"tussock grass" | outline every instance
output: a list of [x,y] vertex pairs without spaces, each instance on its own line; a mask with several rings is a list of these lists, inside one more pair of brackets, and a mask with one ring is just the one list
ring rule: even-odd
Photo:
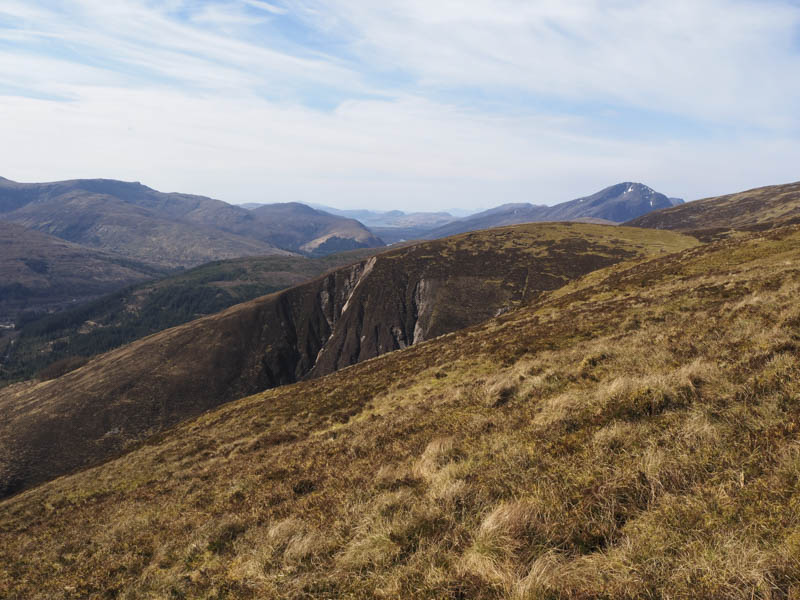
[[[800,231],[789,229],[608,269],[481,327],[352,367],[332,376],[245,399],[208,414],[119,459],[22,494],[0,505],[0,596],[11,598],[455,598],[513,599],[570,598],[791,598],[800,593],[800,316],[796,300],[800,285]],[[332,417],[344,411],[352,416],[345,422]]]

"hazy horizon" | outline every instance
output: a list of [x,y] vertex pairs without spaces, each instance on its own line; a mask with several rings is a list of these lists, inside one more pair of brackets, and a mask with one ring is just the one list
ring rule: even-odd
[[440,211],[456,207],[474,211],[506,203],[553,204],[584,196],[621,181],[639,181],[666,195],[689,200],[798,180],[796,166],[800,160],[800,84],[794,76],[800,66],[800,5],[793,0],[623,1],[525,2],[518,0],[452,2],[328,0],[218,0],[214,1],[80,0],[57,2],[7,0],[0,7],[0,103],[3,176],[18,181],[47,181],[94,177],[138,181],[156,189],[204,195],[235,203],[303,202],[345,209]]

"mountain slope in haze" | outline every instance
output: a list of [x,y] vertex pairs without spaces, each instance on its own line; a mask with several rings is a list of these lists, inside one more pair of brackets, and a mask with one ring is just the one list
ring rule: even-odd
[[407,213],[401,210],[377,211],[362,209],[348,210],[338,209],[321,205],[311,205],[315,208],[329,213],[356,219],[372,230],[376,228],[432,228],[444,225],[457,219],[448,212],[419,212]]
[[359,222],[354,219],[337,216],[297,203],[263,205],[252,210],[251,214],[255,216],[265,238],[281,247],[290,248],[314,256],[318,256],[361,248],[373,248],[383,246],[383,242],[375,236]]
[[141,260],[165,266],[194,266],[208,261],[246,256],[321,251],[329,247],[336,251],[382,244],[364,228],[354,221],[330,215],[315,215],[312,228],[305,223],[306,215],[298,216],[290,210],[278,209],[274,214],[265,209],[259,214],[216,200],[199,196],[158,192],[140,184],[108,180],[79,180],[40,184],[21,184],[2,179],[0,183],[0,219],[17,223],[88,247],[112,251]]
[[681,200],[669,198],[640,183],[627,182],[611,186],[590,196],[550,206],[521,203],[503,205],[459,220],[431,231],[424,236],[428,239],[433,239],[470,231],[527,222],[560,221],[592,221],[621,223],[652,211],[673,206]]
[[[399,210],[383,211],[376,211],[364,209],[345,210],[317,204],[309,204],[312,208],[332,214],[357,220],[365,226],[376,236],[384,242],[389,245],[404,241],[422,239],[430,230],[441,227],[458,219],[448,212],[421,212],[407,213]],[[264,204],[249,203],[240,206],[253,210],[265,206]],[[457,211],[462,213],[467,211]]]
[[316,258],[289,256],[252,257],[215,262],[155,281],[126,288],[92,302],[47,315],[18,322],[14,345],[0,356],[0,384],[41,376],[46,378],[86,361],[91,357],[157,332],[224,309],[236,304],[299,284],[334,268],[355,262],[376,253],[377,249],[364,249]]
[[0,324],[11,324],[22,310],[46,311],[70,306],[107,293],[133,283],[163,275],[164,271],[111,253],[91,250],[42,233],[13,224],[0,221]]
[[20,384],[0,389],[0,437],[5,445],[0,455],[0,495],[10,493],[121,452],[149,436],[208,409],[253,392],[317,376],[483,321],[593,270],[625,260],[679,250],[697,244],[695,239],[669,232],[579,224],[536,224],[474,233],[390,251],[296,287],[154,335],[95,358],[86,365],[57,379],[37,384]]
[[102,180],[85,180],[40,184],[23,184],[2,180],[0,184],[0,220],[16,223],[90,248],[114,252],[133,259],[167,268],[196,265],[213,260],[252,255],[287,254],[268,243],[243,237],[197,222],[206,220],[206,215],[216,215],[222,224],[230,220],[226,203],[197,197],[161,194],[139,184]]
[[630,226],[687,231],[695,232],[702,237],[709,239],[731,230],[744,230],[758,228],[764,228],[797,222],[800,217],[800,182],[782,185],[763,187],[734,194],[694,201],[690,203],[645,215],[625,223]]
[[0,504],[0,595],[11,598],[149,597],[318,598],[474,598],[478,599],[589,598],[792,598],[800,587],[800,454],[797,439],[800,422],[800,306],[800,229],[786,228],[600,270],[488,323],[369,361],[323,378],[277,389],[231,404],[178,427],[124,457],[21,494]]

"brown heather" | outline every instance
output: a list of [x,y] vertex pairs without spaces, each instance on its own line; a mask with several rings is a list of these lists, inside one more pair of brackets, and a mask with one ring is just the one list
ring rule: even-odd
[[800,182],[787,184],[763,187],[723,196],[690,202],[671,208],[651,212],[626,223],[631,226],[657,229],[676,230],[688,232],[700,239],[706,241],[719,238],[739,235],[743,231],[761,231],[775,227],[800,223]]
[[483,231],[395,249],[330,272],[312,281],[149,336],[100,356],[52,381],[0,388],[0,436],[6,447],[0,455],[0,499],[63,475],[95,465],[126,452],[146,439],[230,401],[303,379],[314,378],[415,343],[475,325],[527,303],[592,271],[628,260],[664,254],[700,245],[694,238],[672,232],[586,224],[538,223]]
[[11,599],[100,598],[577,598],[798,598],[800,586],[800,228],[789,227],[603,269],[490,322],[345,369],[337,373],[233,402],[166,432],[139,449],[96,468],[50,482],[0,503],[0,597]]

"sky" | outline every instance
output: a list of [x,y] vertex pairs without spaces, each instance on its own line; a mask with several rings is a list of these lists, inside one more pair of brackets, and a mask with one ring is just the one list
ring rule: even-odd
[[485,208],[509,202],[556,203],[587,195],[620,181],[640,181],[664,193],[689,200],[800,179],[800,0],[152,0],[0,0],[0,177],[30,182],[99,177],[141,182],[159,190],[202,194],[234,203],[300,201],[345,208],[424,210]]

